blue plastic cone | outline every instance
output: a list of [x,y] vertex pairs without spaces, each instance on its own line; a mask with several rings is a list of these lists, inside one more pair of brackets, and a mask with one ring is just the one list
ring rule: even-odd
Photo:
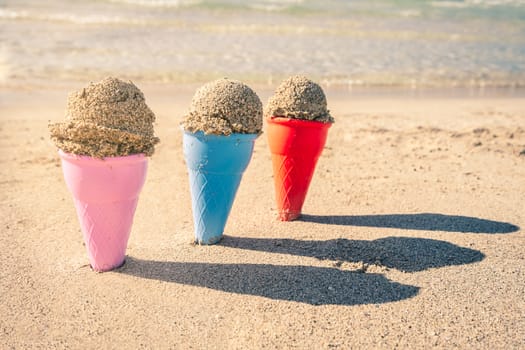
[[195,242],[199,244],[214,244],[221,240],[230,211],[243,174],[249,163],[253,152],[254,142],[259,134],[232,134],[228,136],[218,135],[206,135],[202,132],[192,133],[184,131],[183,140],[183,149],[186,162],[188,168],[191,194],[195,236]]

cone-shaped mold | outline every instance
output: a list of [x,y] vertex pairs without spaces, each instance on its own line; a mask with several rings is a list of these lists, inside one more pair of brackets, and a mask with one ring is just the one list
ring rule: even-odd
[[79,156],[59,151],[62,163],[62,168],[67,186],[73,196],[91,267],[96,271],[107,271],[118,267],[124,263],[127,244],[132,225],[139,194],[145,181],[147,170],[148,159],[142,154],[119,157],[109,157],[101,159],[85,156]]
[[267,134],[272,157],[276,202],[279,214],[278,218],[283,221],[290,221],[299,217],[319,157],[325,145],[328,130],[332,123],[326,123],[293,119],[281,117],[268,118]]
[[199,244],[213,244],[221,240],[228,217],[243,174],[249,163],[253,152],[254,142],[259,134],[232,134],[227,136],[221,135],[207,135],[200,131],[195,133],[183,131],[183,146],[184,154],[189,173],[189,177],[194,225],[195,242]]

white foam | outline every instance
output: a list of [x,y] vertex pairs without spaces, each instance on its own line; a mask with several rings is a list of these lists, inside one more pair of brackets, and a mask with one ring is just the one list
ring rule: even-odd
[[408,10],[403,10],[398,13],[403,17],[417,17],[421,16],[421,11],[413,9],[406,9]]
[[196,5],[202,2],[198,0],[109,0],[110,2],[117,3],[135,5],[151,7],[183,7],[187,6]]
[[135,19],[118,16],[114,16],[101,14],[81,14],[53,12],[54,13],[45,13],[31,12],[23,10],[12,10],[0,9],[0,19],[13,20],[30,20],[54,22],[64,22],[76,24],[136,24],[143,23]]
[[20,11],[4,9],[0,8],[0,19],[25,19],[29,18],[29,15],[27,11]]
[[432,1],[431,4],[433,7],[452,8],[460,8],[483,7],[508,6],[525,6],[525,0],[466,0],[462,1]]

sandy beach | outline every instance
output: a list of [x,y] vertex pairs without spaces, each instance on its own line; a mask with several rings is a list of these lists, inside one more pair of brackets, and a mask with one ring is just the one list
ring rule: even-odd
[[[523,253],[525,218],[525,100],[522,95],[417,94],[351,93],[345,90],[327,90],[328,103],[335,120],[305,203],[303,219],[293,222],[276,222],[270,155],[265,133],[256,141],[255,152],[241,184],[221,244],[195,247],[187,174],[182,153],[179,124],[190,103],[195,86],[154,85],[137,83],[144,92],[148,104],[157,116],[156,132],[161,141],[149,163],[148,178],[140,197],[124,266],[112,272],[96,273],[90,269],[73,203],[64,183],[57,152],[49,137],[47,123],[63,119],[68,87],[48,89],[3,89],[0,93],[0,209],[0,244],[2,268],[0,272],[0,347],[5,349],[50,348],[252,349],[413,348],[523,348],[525,344],[525,262]],[[255,88],[264,104],[273,90]]]

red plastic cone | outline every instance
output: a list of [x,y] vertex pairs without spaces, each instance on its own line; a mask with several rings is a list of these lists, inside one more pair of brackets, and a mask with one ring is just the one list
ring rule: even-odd
[[325,144],[328,130],[332,123],[309,121],[278,117],[267,119],[268,123],[267,132],[272,158],[276,199],[279,214],[278,218],[283,221],[290,221],[299,217],[315,168],[316,164]]

